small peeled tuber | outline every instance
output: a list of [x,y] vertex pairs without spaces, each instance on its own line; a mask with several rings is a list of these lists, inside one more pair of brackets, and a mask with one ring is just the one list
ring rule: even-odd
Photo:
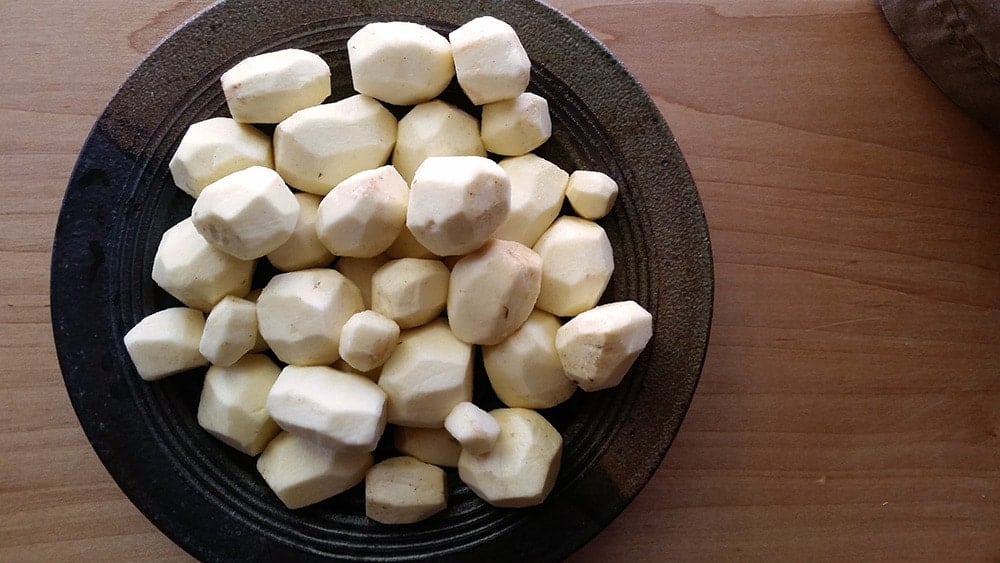
[[414,457],[424,462],[444,467],[456,467],[461,453],[462,447],[445,428],[425,428],[401,426],[396,426],[393,437],[393,444],[400,453]]
[[466,95],[476,106],[516,97],[525,91],[529,83],[531,66],[530,60],[515,31],[509,24],[491,16],[482,16],[467,22],[449,34],[458,82]]
[[299,214],[299,202],[278,174],[270,168],[255,166],[225,176],[204,188],[192,209],[192,221],[199,233],[215,247],[239,259],[248,260],[259,258],[278,248],[289,239],[295,228]]
[[594,307],[606,289],[614,269],[614,257],[610,242],[603,228],[594,222],[570,216],[563,216],[556,220],[537,241],[533,248],[542,259],[542,281],[537,303],[538,308],[559,316],[573,316]]
[[369,468],[365,478],[365,497],[366,515],[373,520],[386,524],[405,524],[421,521],[444,509],[447,501],[447,481],[445,472],[440,468],[408,456],[400,456],[387,459]]
[[443,426],[445,419],[457,403],[472,400],[472,367],[473,353],[472,346],[457,339],[452,333],[446,321],[439,319],[420,327],[402,332],[397,348],[383,366],[378,384],[388,395],[388,422],[398,425],[433,428]]
[[601,305],[577,315],[558,330],[555,342],[562,363],[568,377],[586,391],[596,391],[618,385],[645,347],[652,335],[652,315],[632,300]]
[[410,258],[420,258],[424,259],[439,258],[439,256],[435,254],[422,245],[414,236],[410,229],[404,225],[402,230],[397,238],[393,243],[386,251],[385,255],[391,259]]
[[339,272],[356,285],[362,296],[364,308],[372,309],[372,277],[378,269],[389,261],[389,257],[385,255],[380,255],[372,258],[364,258],[342,257],[337,260],[334,269]]
[[209,312],[225,295],[244,296],[249,292],[256,261],[241,260],[217,249],[198,233],[192,221],[188,218],[176,224],[163,234],[154,257],[152,272],[152,280],[163,289],[189,307]]
[[207,371],[201,393],[197,416],[199,425],[222,442],[248,455],[259,455],[266,445],[281,430],[268,414],[265,406],[269,391],[279,376],[280,368],[266,356],[258,354],[248,354],[229,367],[211,366]]
[[558,216],[562,207],[569,175],[555,164],[533,154],[527,154],[522,156],[507,158],[498,163],[507,172],[511,182],[511,200],[510,211],[506,219],[494,233],[494,238],[516,241],[530,248]]
[[451,45],[445,37],[423,25],[410,22],[393,21],[372,23],[363,27],[348,40],[347,48],[353,85],[358,92],[395,105],[411,105],[428,101],[440,94],[447,86],[454,75]]
[[215,366],[231,366],[256,346],[259,335],[256,310],[256,303],[233,296],[225,296],[210,312],[205,322],[205,326],[199,345],[199,352]]
[[416,171],[412,182],[406,220],[406,225],[419,243],[435,254],[442,256],[465,254],[479,248],[505,219],[510,209],[510,180],[505,171],[490,159],[476,156],[427,157]]
[[464,449],[458,463],[459,477],[481,498],[496,507],[523,507],[541,504],[554,486],[560,465],[562,450],[562,436],[542,415],[533,410],[518,408],[495,409],[490,412],[500,426],[500,434],[494,446],[488,453],[478,455]]
[[316,224],[321,197],[316,195],[302,192],[298,192],[293,194],[299,205],[298,218],[291,235],[286,242],[266,255],[269,262],[280,271],[287,272],[304,269],[325,267],[333,261],[334,257],[320,241],[317,235]]
[[266,403],[267,410],[278,425],[287,431],[335,449],[357,449],[369,451],[374,449],[384,429],[386,421],[386,395],[379,386],[363,376],[341,372],[326,366],[290,366],[285,367],[270,390]]
[[297,112],[276,125],[273,141],[275,169],[288,184],[300,190],[325,196],[334,186],[355,173],[382,166],[390,155],[395,142],[397,122],[394,116],[376,100],[367,96],[357,95],[332,103],[310,107]]
[[266,482],[286,507],[295,509],[319,502],[349,489],[362,482],[366,472],[373,464],[372,453],[360,450],[335,450],[287,432],[282,432],[269,443],[257,461],[257,469]]
[[505,240],[491,239],[478,250],[458,260],[452,269],[449,282],[447,307],[449,324],[455,335],[462,340],[475,344],[497,344],[515,331],[528,317],[533,309],[541,287],[542,261],[538,254],[520,243]]
[[324,198],[318,209],[316,229],[320,241],[333,255],[363,258],[371,258],[384,252],[398,236],[405,223],[409,189],[406,183],[393,166],[383,166],[378,168],[359,172],[347,178],[332,189]]
[[257,303],[258,326],[261,334],[277,357],[284,362],[297,365],[327,365],[339,359],[339,344],[341,328],[350,317],[364,309],[360,291],[353,283],[337,271],[329,269],[310,269],[280,274],[273,277],[263,289]]
[[393,165],[407,182],[412,181],[415,171],[426,158],[432,156],[486,156],[486,151],[482,143],[478,120],[456,107],[440,100],[436,100],[416,105],[398,123],[397,139],[392,158]]
[[169,165],[174,182],[185,193],[197,198],[204,187],[234,172],[253,166],[273,167],[272,140],[264,133],[251,125],[240,123],[230,118],[218,117],[192,124],[185,133]]
[[481,121],[481,135],[485,147],[489,152],[509,156],[517,156],[526,154],[536,149],[548,140],[552,133],[552,124],[546,99],[532,93],[526,92],[513,99],[498,101],[483,106]]
[[128,353],[140,376],[147,382],[209,364],[199,351],[199,344],[205,325],[204,314],[200,311],[183,307],[163,309],[144,318],[125,334],[124,341]]
[[319,55],[299,49],[285,49],[246,58],[223,74],[220,81],[231,114],[235,120],[244,123],[277,123],[301,109],[320,104],[331,92],[330,68]]
[[497,345],[483,347],[483,361],[488,378],[497,397],[507,406],[539,409],[550,408],[567,400],[576,390],[576,384],[567,377],[555,346],[555,338],[560,325],[559,318],[536,308],[518,330]]
[[367,310],[356,314],[349,318],[342,328],[339,349],[341,358],[357,371],[364,373],[370,372],[380,367],[392,353],[397,344],[400,332],[400,327],[396,322],[374,311]]
[[496,420],[488,413],[471,402],[462,402],[455,406],[445,420],[445,428],[461,445],[463,450],[476,455],[484,454],[490,451],[495,444],[500,433],[500,427]]
[[570,175],[566,190],[566,196],[574,210],[583,218],[594,220],[602,218],[609,213],[617,198],[619,188],[617,182],[602,172],[583,170],[577,170]]
[[446,266],[439,260],[404,258],[387,262],[372,275],[371,284],[373,310],[396,322],[402,328],[412,328],[429,322],[438,316],[445,307],[448,296],[448,288],[450,273]]

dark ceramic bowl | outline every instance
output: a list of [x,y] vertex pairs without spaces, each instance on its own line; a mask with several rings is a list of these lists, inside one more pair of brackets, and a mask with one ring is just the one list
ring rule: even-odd
[[[658,110],[637,83],[599,42],[555,10],[533,1],[297,1],[232,0],[214,6],[193,18],[159,45],[128,78],[95,125],[72,174],[58,224],[53,255],[51,296],[54,332],[66,386],[84,430],[104,464],[126,494],[170,538],[202,560],[317,559],[556,560],[573,552],[609,523],[650,479],[674,438],[696,386],[708,338],[713,286],[711,254],[703,211],[686,164]],[[654,338],[619,388],[590,394],[579,391],[568,403],[544,413],[564,434],[562,472],[546,502],[528,509],[496,509],[479,500],[452,473],[448,509],[416,525],[384,526],[365,518],[361,488],[300,511],[286,510],[255,472],[254,460],[223,445],[198,428],[196,413],[203,369],[147,384],[136,375],[122,342],[123,334],[147,314],[177,304],[150,280],[152,260],[162,233],[189,213],[193,200],[173,186],[167,164],[188,124],[227,112],[218,76],[246,56],[290,46],[320,53],[332,66],[335,99],[352,94],[345,41],[365,23],[400,19],[421,22],[443,33],[486,13],[513,24],[533,61],[530,89],[549,100],[555,134],[538,153],[568,170],[585,168],[605,171],[619,182],[622,191],[612,214],[601,221],[612,242],[618,264],[604,301],[635,299],[654,315]],[[477,398],[490,405],[488,384],[478,385]],[[460,93],[453,86],[443,97],[457,103]]]

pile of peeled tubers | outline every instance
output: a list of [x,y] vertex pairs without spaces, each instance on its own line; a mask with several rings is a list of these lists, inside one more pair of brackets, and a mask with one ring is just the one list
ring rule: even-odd
[[[150,381],[209,364],[198,408],[198,423],[219,440],[257,459],[257,470],[285,505],[293,509],[316,503],[365,482],[366,515],[381,523],[412,523],[430,516],[447,506],[446,467],[457,467],[459,478],[487,503],[505,508],[541,504],[553,487],[560,464],[563,438],[537,411],[565,402],[578,387],[593,392],[619,383],[652,336],[652,316],[632,300],[597,306],[614,270],[611,244],[596,220],[608,214],[619,192],[616,182],[601,172],[580,170],[570,174],[532,152],[550,138],[551,124],[546,100],[529,92],[530,61],[513,27],[488,15],[472,20],[445,37],[427,27],[409,22],[372,23],[355,33],[347,43],[353,84],[359,94],[330,103],[330,68],[320,56],[294,48],[247,58],[222,75],[221,82],[232,118],[213,118],[189,126],[169,166],[178,188],[196,198],[191,216],[164,232],[153,262],[152,280],[185,305],[150,314],[127,333],[123,341],[140,377]],[[506,407],[487,412],[472,403],[474,349],[480,345],[488,381]],[[472,103],[481,107],[481,120],[437,98],[454,78]],[[389,423],[398,455],[375,464],[372,453]],[[279,271],[260,289],[250,288],[257,259],[265,258]],[[399,120],[380,102],[413,107]],[[253,124],[275,124],[273,139]],[[577,216],[559,216],[566,199]]]

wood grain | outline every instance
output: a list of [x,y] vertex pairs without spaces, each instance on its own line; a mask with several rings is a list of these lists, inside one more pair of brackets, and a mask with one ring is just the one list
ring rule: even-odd
[[[950,103],[906,56],[871,0],[564,0],[552,2],[603,40],[653,95],[686,154],[705,204],[716,261],[717,288],[712,336],[702,380],[681,432],[653,481],[613,524],[573,557],[573,561],[638,560],[1000,560],[1000,167],[1000,141]],[[49,321],[48,282],[50,251],[59,204],[76,154],[99,112],[132,67],[170,30],[208,3],[203,1],[43,1],[0,4],[0,47],[4,68],[0,88],[0,331],[0,560],[191,560],[137,511],[113,483],[88,445],[69,404],[55,358]]]

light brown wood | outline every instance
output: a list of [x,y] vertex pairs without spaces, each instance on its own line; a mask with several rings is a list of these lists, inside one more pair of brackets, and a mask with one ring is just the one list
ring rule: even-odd
[[[870,560],[874,559],[997,560],[1000,556],[1000,176],[1000,141],[956,109],[910,61],[882,19],[874,0],[563,0],[553,2],[604,41],[647,87],[673,129],[697,180],[711,229],[717,279],[713,332],[701,383],[681,432],[654,479],[620,517],[572,560]],[[0,552],[0,560],[190,560],[134,508],[109,478],[79,427],[62,384],[50,332],[48,298],[50,248],[61,197],[74,159],[94,120],[127,73],[167,32],[208,3],[203,1],[48,0],[0,4],[0,186]]]

